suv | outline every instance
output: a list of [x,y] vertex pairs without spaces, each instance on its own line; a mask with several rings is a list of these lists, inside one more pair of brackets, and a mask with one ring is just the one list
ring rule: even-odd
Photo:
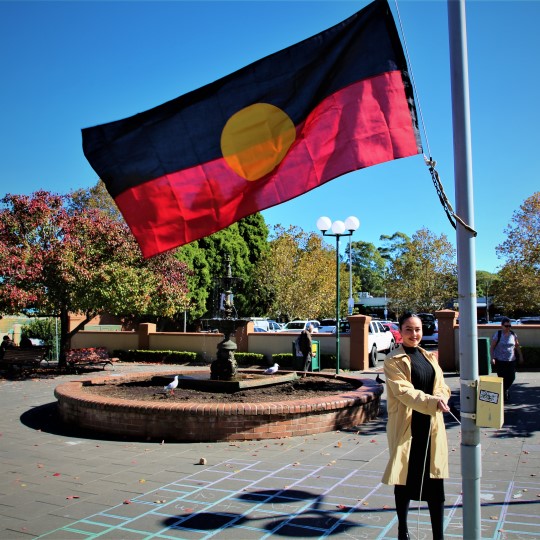
[[437,320],[434,315],[427,313],[419,313],[418,316],[422,322],[422,328],[423,336],[421,342],[424,344],[438,345],[438,324]]
[[282,328],[281,332],[288,332],[290,333],[295,332],[300,333],[301,331],[306,329],[310,323],[313,327],[312,333],[317,333],[320,325],[320,322],[317,320],[295,320],[288,323]]
[[395,340],[391,332],[379,321],[372,320],[369,324],[368,337],[368,345],[369,363],[370,367],[376,367],[379,359],[379,352],[388,353],[395,347]]

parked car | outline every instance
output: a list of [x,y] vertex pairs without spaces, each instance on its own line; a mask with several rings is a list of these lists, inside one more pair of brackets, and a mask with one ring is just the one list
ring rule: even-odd
[[370,367],[377,367],[379,351],[386,353],[391,351],[395,346],[395,339],[391,332],[385,328],[381,322],[372,320],[369,325],[368,338],[368,343],[369,361]]
[[299,333],[303,330],[306,329],[309,324],[313,325],[313,333],[317,333],[321,323],[317,320],[294,320],[286,324],[280,331],[285,332],[293,333],[291,332]]
[[[318,331],[320,333],[336,333],[336,319],[321,319]],[[350,324],[348,320],[340,320],[340,333],[350,333]]]
[[437,320],[433,314],[425,313],[419,313],[418,316],[422,322],[422,327],[423,335],[421,343],[425,345],[438,345],[438,324]]
[[276,332],[281,331],[282,327],[283,326],[273,320],[268,320],[269,331],[272,332]]
[[399,328],[398,324],[393,322],[382,322],[383,326],[389,330],[392,334],[394,338],[395,342],[396,345],[402,343],[403,341]]
[[[540,325],[540,316],[533,316],[529,317],[523,317],[517,321],[517,324],[525,324],[527,325],[532,324],[536,324]],[[512,324],[514,324],[513,321]]]

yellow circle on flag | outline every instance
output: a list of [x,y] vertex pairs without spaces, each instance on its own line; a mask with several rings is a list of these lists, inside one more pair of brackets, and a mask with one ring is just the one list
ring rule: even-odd
[[296,129],[290,117],[282,110],[274,105],[263,103],[259,103],[249,106],[237,112],[227,121],[221,135],[221,148],[223,156],[229,167],[242,177],[250,181],[258,180],[273,170],[283,159],[296,138]]

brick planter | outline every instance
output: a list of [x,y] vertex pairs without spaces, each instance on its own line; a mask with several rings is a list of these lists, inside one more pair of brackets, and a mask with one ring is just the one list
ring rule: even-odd
[[[89,379],[60,384],[54,391],[62,419],[66,423],[97,432],[131,438],[185,441],[233,441],[271,439],[296,436],[305,436],[334,430],[354,427],[375,418],[379,414],[380,399],[383,389],[381,385],[369,379],[360,379],[350,376],[337,376],[341,380],[362,384],[358,389],[330,396],[292,401],[257,403],[157,403],[145,401],[131,401],[94,395],[84,391],[84,384],[114,382],[130,382],[150,379],[156,373],[143,373],[119,377]],[[188,375],[192,372],[174,371],[169,374]],[[310,377],[328,377],[327,374],[312,373]]]

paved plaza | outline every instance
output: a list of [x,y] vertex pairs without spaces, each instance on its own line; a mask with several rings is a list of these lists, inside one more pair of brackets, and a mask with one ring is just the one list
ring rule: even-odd
[[[64,539],[222,539],[247,540],[274,537],[291,538],[395,539],[397,530],[392,488],[379,482],[387,459],[384,405],[379,419],[349,431],[333,432],[314,436],[255,442],[191,443],[153,442],[104,439],[64,427],[58,420],[53,392],[58,383],[84,376],[68,375],[54,378],[39,378],[20,381],[0,380],[0,537],[4,540],[25,538]],[[483,429],[481,435],[482,472],[481,489],[482,539],[540,539],[540,373],[518,373],[511,404],[505,408],[505,424],[501,430]],[[459,424],[447,414],[451,477],[446,483],[445,538],[462,538],[462,513]],[[411,538],[431,538],[427,508],[413,501],[408,519]],[[455,404],[459,404],[459,376],[447,373],[446,378],[454,393]],[[116,365],[114,373],[137,370],[148,371],[148,366]],[[376,374],[370,371],[361,376],[374,379]],[[151,369],[171,369],[171,365]]]

